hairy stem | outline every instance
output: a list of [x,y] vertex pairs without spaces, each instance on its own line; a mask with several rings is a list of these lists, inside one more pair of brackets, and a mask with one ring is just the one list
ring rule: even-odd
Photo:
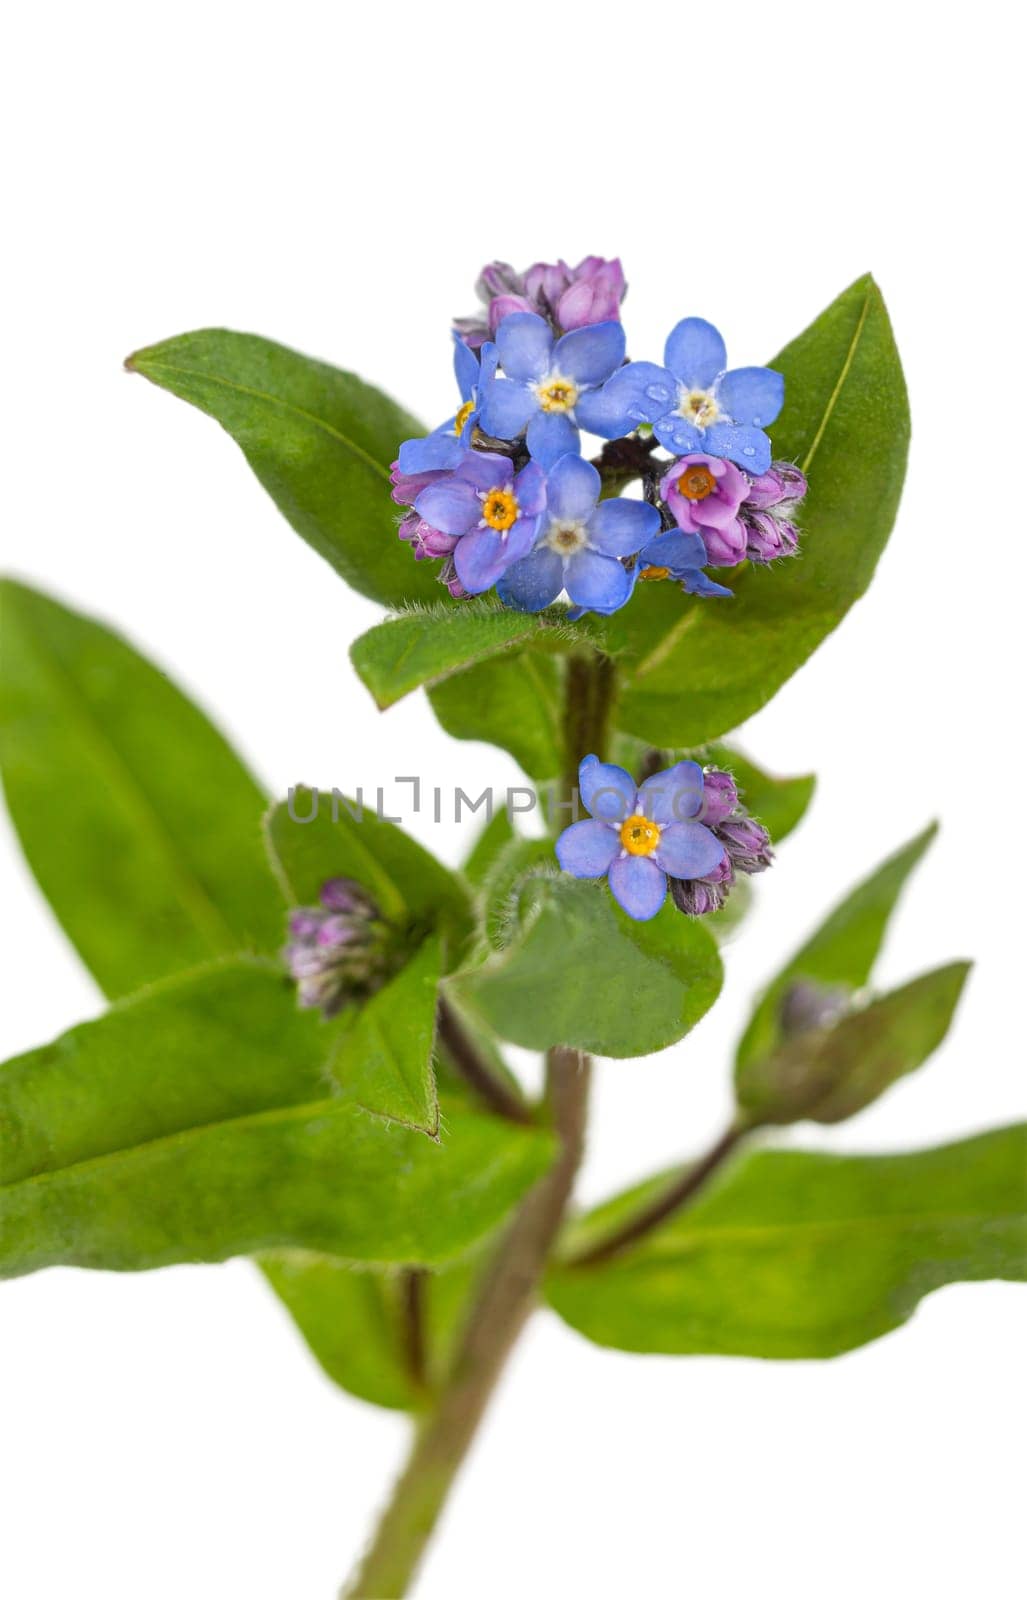
[[733,1122],[701,1158],[687,1167],[682,1173],[647,1205],[642,1207],[621,1225],[585,1249],[568,1257],[563,1264],[573,1267],[585,1267],[602,1263],[624,1252],[693,1200],[750,1130],[743,1124]]
[[344,1593],[351,1600],[395,1600],[405,1594],[510,1351],[535,1304],[538,1285],[564,1214],[583,1151],[590,1067],[587,1056],[559,1046],[547,1055],[547,1098],[553,1127],[560,1141],[560,1153],[549,1173],[536,1185],[518,1210],[481,1288],[450,1373],[435,1410],[424,1423],[367,1552]]
[[530,1108],[514,1087],[496,1074],[480,1053],[461,1019],[447,999],[440,997],[437,1010],[437,1029],[439,1042],[450,1064],[489,1109],[509,1120],[523,1124],[529,1124],[534,1120]]

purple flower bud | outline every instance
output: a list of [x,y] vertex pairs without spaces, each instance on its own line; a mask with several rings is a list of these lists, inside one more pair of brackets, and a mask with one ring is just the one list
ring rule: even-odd
[[515,312],[535,312],[535,307],[530,300],[523,296],[507,294],[501,294],[490,301],[488,309],[488,326],[490,334],[494,335],[504,317]]
[[720,910],[725,902],[729,887],[714,883],[707,879],[682,880],[673,878],[669,880],[672,899],[677,909],[689,916],[703,916]]
[[783,503],[801,501],[807,493],[808,483],[800,469],[788,463],[773,463],[768,472],[752,480],[745,504],[755,511],[766,511]]
[[338,877],[328,880],[322,885],[319,898],[322,906],[328,911],[361,916],[367,918],[376,918],[379,914],[376,903],[364,888],[354,880],[344,877]]
[[758,512],[744,514],[741,520],[746,534],[746,555],[752,562],[763,563],[785,556],[794,554],[798,545],[798,529],[794,523],[778,518],[776,514]]
[[746,814],[740,813],[716,827],[716,835],[724,845],[735,869],[748,874],[760,872],[769,867],[773,858],[769,834],[764,827]]
[[387,964],[383,930],[377,904],[362,886],[349,878],[341,877],[329,880],[321,887],[319,907],[300,907],[289,914],[288,924],[291,937],[282,954],[288,971],[297,984],[298,1002],[302,1007],[319,1009],[327,1016],[334,1015],[345,1003],[372,992],[384,979]]
[[457,575],[455,565],[452,559],[447,559],[439,574],[439,581],[443,583],[452,597],[457,600],[468,597],[468,592]]
[[319,928],[321,920],[321,915],[320,911],[301,908],[290,913],[288,921],[289,932],[297,939],[309,938],[315,936]]
[[457,539],[438,530],[420,518],[416,512],[412,511],[400,521],[398,531],[400,539],[412,544],[416,560],[440,559],[450,555],[457,545]]
[[390,477],[392,485],[391,496],[394,502],[400,505],[412,505],[423,489],[443,476],[443,471],[431,471],[414,474],[405,474],[401,472],[397,461],[392,464],[390,471]]
[[496,261],[483,268],[475,285],[476,291],[480,299],[485,303],[493,297],[506,293],[519,295],[525,293],[525,278],[508,263]]
[[532,312],[546,319],[557,335],[607,320],[618,320],[620,304],[627,289],[620,261],[589,255],[573,268],[564,261],[535,263],[522,275],[505,262],[492,262],[482,270],[475,287],[483,306],[477,315],[455,319],[455,331],[471,349],[477,349],[490,337],[494,335],[502,319],[514,312]]
[[598,257],[587,257],[571,272],[569,285],[560,295],[555,306],[557,326],[564,332],[610,320],[619,320],[620,306],[626,292],[626,285],[621,264],[618,258],[608,261]]
[[848,1009],[851,996],[850,991],[844,985],[826,985],[807,979],[797,979],[785,991],[780,1000],[778,1016],[780,1029],[785,1038],[792,1038],[800,1034],[832,1026]]
[[702,805],[697,819],[707,825],[714,826],[722,822],[734,812],[738,805],[738,791],[734,778],[728,773],[719,769],[710,769],[704,772]]

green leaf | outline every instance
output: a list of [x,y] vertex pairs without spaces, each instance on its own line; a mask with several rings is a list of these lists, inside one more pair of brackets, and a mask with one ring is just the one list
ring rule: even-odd
[[415,561],[409,546],[397,538],[396,509],[390,499],[390,467],[404,438],[424,434],[424,428],[379,390],[351,375],[257,336],[209,328],[174,338],[134,353],[125,365],[216,419],[241,448],[255,474],[295,530],[356,590],[385,605],[396,606],[415,600],[447,603],[433,571]]
[[767,773],[737,749],[726,745],[714,745],[702,752],[701,758],[705,764],[722,768],[734,774],[742,803],[769,830],[773,843],[778,844],[794,830],[804,815],[812,799],[816,785],[815,775],[809,774],[787,778],[777,778]]
[[674,584],[641,584],[630,605],[610,621],[607,646],[625,655],[625,690],[616,712],[618,725],[660,747],[694,747],[737,726],[766,703],[836,626],[867,587],[894,520],[904,476],[909,434],[908,399],[888,317],[877,285],[867,276],[857,281],[770,364],[786,377],[786,401],[780,420],[771,430],[775,458],[797,462],[809,475],[810,491],[802,510],[801,556],[761,570],[748,567],[730,572],[731,601],[687,600]]
[[419,926],[438,925],[460,936],[465,933],[469,914],[466,890],[459,879],[394,823],[377,815],[378,796],[358,794],[349,800],[331,790],[312,790],[298,785],[290,802],[279,803],[267,820],[267,837],[273,863],[289,898],[299,905],[316,905],[322,884],[335,876],[348,876],[363,885],[374,897],[384,915],[394,922]]
[[741,1068],[759,1057],[772,1053],[781,1042],[779,1011],[783,994],[799,978],[827,985],[837,984],[856,989],[866,984],[905,882],[935,837],[938,825],[932,823],[855,888],[836,908],[762,993],[736,1051],[736,1064]]
[[130,1271],[188,1261],[215,1261],[276,1248],[304,1248],[365,1262],[436,1263],[459,1254],[494,1227],[549,1164],[554,1146],[548,1134],[448,1105],[441,1144],[385,1123],[331,1091],[324,1068],[335,1030],[295,1005],[294,994],[274,966],[251,959],[225,963],[184,978],[171,979],[114,1008],[108,1015],[0,1068],[0,1276],[14,1276],[56,1264]]
[[260,841],[260,819],[267,803],[258,786],[215,728],[162,673],[110,630],[23,585],[8,581],[0,584],[0,761],[8,807],[30,865],[68,936],[104,991],[114,998],[165,975],[240,949],[275,951],[283,938],[283,907]]
[[[1020,1281],[1027,1275],[1027,1234],[1024,1227],[1026,1129],[998,1129],[942,1148],[888,1156],[829,1155],[799,1150],[759,1151],[728,1170],[699,1200],[626,1252],[594,1267],[562,1268],[551,1274],[548,1300],[566,1321],[597,1344],[640,1353],[739,1355],[803,1359],[831,1357],[877,1338],[907,1321],[922,1297],[945,1284],[1001,1278]],[[603,1208],[607,1226],[617,1218],[618,1200]]]
[[343,1094],[373,1113],[438,1138],[439,1108],[433,1065],[437,990],[441,973],[441,951],[438,939],[430,936],[401,971],[357,1011],[351,1026],[344,1032],[330,1065],[331,1075]]
[[455,738],[485,741],[508,751],[529,776],[537,780],[553,778],[562,771],[564,758],[561,716],[562,692],[562,662],[553,656],[535,649],[518,649],[484,662],[433,687],[428,695],[441,727]]
[[539,631],[542,624],[533,616],[507,610],[485,601],[469,601],[457,608],[438,605],[404,613],[376,626],[356,640],[349,651],[355,669],[381,709],[386,709],[420,686],[433,686],[469,667],[496,656]]
[[496,810],[491,818],[480,831],[463,865],[463,875],[474,889],[480,889],[487,879],[492,868],[508,844],[512,843],[516,836],[507,808],[503,806]]
[[803,1032],[779,1046],[771,1055],[758,1057],[736,1070],[736,1089],[739,1105],[754,1125],[769,1123],[787,1124],[804,1119],[828,1124],[842,1121],[868,1106],[899,1078],[919,1068],[944,1040],[971,966],[961,961],[932,971],[843,1017],[831,1027]]
[[423,1392],[410,1371],[403,1339],[402,1278],[391,1274],[358,1270],[334,1257],[307,1251],[284,1251],[264,1253],[258,1264],[296,1323],[299,1331],[327,1375],[342,1388],[375,1405],[398,1410],[415,1410],[423,1401]]
[[711,1006],[720,990],[722,970],[714,939],[698,922],[680,915],[669,903],[651,923],[635,923],[616,907],[605,886],[560,876],[531,877],[522,894],[521,925],[506,948],[446,981],[459,1001],[508,1041],[538,1050],[561,1044],[611,1057],[635,1057],[664,1048],[682,1037]]

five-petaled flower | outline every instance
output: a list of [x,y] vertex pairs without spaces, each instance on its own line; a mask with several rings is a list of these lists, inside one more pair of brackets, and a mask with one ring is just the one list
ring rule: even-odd
[[725,848],[705,823],[695,820],[703,805],[703,771],[696,761],[685,760],[647,779],[640,787],[623,768],[600,762],[595,754],[586,756],[579,766],[579,793],[590,818],[570,825],[559,837],[555,849],[561,868],[578,878],[606,877],[615,899],[629,916],[638,921],[649,920],[660,911],[666,896],[668,878],[686,880],[701,878],[714,871],[725,858]]
[[661,479],[660,491],[679,527],[685,531],[701,533],[709,563],[718,567],[732,566],[743,560],[746,553],[746,531],[739,520],[738,511],[749,490],[749,480],[733,463],[722,458],[693,453],[674,463]]
[[677,456],[698,452],[735,462],[753,476],[765,473],[771,464],[771,444],[763,429],[777,418],[783,402],[784,382],[782,375],[768,368],[752,367],[726,371],[726,349],[720,333],[701,318],[685,318],[676,325],[667,339],[662,367],[646,361],[633,362],[622,368],[591,398],[582,422],[590,430],[612,440],[643,425],[651,425],[659,443]]
[[555,341],[552,331],[543,318],[531,313],[513,313],[502,320],[497,329],[495,347],[503,376],[492,375],[483,381],[480,408],[480,427],[496,439],[511,440],[526,432],[526,445],[531,456],[547,468],[568,452],[578,453],[580,447],[579,424],[591,429],[588,412],[589,398],[623,362],[626,338],[620,322],[611,320],[573,330]]
[[456,541],[451,556],[460,582],[467,594],[479,594],[493,586],[508,567],[529,553],[534,544],[546,501],[544,472],[536,462],[530,462],[516,475],[512,461],[504,455],[467,451],[456,470],[428,484],[413,502],[416,515],[431,528]]
[[470,443],[474,425],[477,420],[482,388],[495,371],[496,357],[494,346],[486,346],[480,361],[461,339],[454,334],[454,370],[462,403],[457,413],[425,437],[406,441],[400,447],[397,465],[399,473],[405,476],[415,476],[429,472],[453,470],[458,467]]
[[709,559],[702,536],[698,533],[673,529],[660,534],[642,549],[638,558],[638,578],[644,581],[668,579],[679,583],[686,593],[707,597],[733,597],[733,592],[710,578],[702,569]]
[[560,458],[547,476],[547,507],[536,546],[530,554],[507,569],[497,587],[501,599],[510,608],[533,613],[551,604],[564,589],[574,606],[609,615],[624,604],[632,592],[634,577],[620,559],[635,555],[660,529],[660,515],[656,508],[640,501],[616,498],[599,501],[601,479],[595,467],[577,455],[567,454]]

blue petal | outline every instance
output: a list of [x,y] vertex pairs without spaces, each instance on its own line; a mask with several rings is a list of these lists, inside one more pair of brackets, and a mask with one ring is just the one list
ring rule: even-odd
[[582,802],[591,815],[603,821],[620,823],[634,812],[637,790],[634,779],[621,767],[602,762],[594,755],[588,755],[579,764],[579,790]]
[[454,333],[454,372],[462,401],[467,403],[479,381],[480,369],[478,358],[468,347],[458,335]]
[[705,320],[693,317],[684,319],[677,324],[668,337],[665,349],[665,364],[684,385],[703,389],[709,388],[726,366],[726,347],[718,330]]
[[646,780],[639,789],[639,804],[645,815],[663,827],[694,817],[701,808],[703,793],[703,774],[699,764],[691,760],[684,760]]
[[477,494],[470,484],[450,479],[444,482],[429,484],[415,500],[414,509],[421,518],[432,527],[449,536],[460,537],[469,533],[481,519],[481,503]]
[[670,411],[654,424],[654,432],[658,440],[667,450],[677,455],[708,451],[707,435],[688,421],[676,411]]
[[640,560],[647,564],[666,567],[678,578],[683,573],[702,566],[707,558],[705,546],[699,533],[670,530],[649,542],[641,551]]
[[545,413],[536,409],[528,424],[526,442],[530,454],[542,467],[549,469],[564,455],[570,452],[577,454],[580,448],[580,438],[577,429],[565,413]]
[[506,536],[490,527],[478,528],[459,540],[452,555],[457,575],[467,591],[472,594],[482,593],[493,586],[507,570],[527,555],[531,548],[534,535],[532,522],[525,524],[518,521]]
[[632,591],[631,580],[624,566],[614,558],[589,549],[583,549],[570,557],[565,566],[564,586],[573,604],[608,615],[624,606]]
[[667,884],[665,875],[651,858],[627,855],[615,861],[609,870],[608,880],[612,893],[625,912],[634,920],[647,921],[654,917],[662,907],[666,893]]
[[710,579],[706,573],[698,570],[682,577],[681,582],[685,592],[704,597],[725,597],[734,598],[733,591]]
[[703,448],[708,454],[725,458],[736,463],[752,476],[760,476],[769,469],[771,462],[771,445],[768,436],[758,428],[721,423],[716,423],[705,431]]
[[526,383],[509,379],[494,379],[484,388],[480,408],[481,426],[486,433],[497,439],[513,439],[521,433],[537,410],[537,400]]
[[600,502],[588,523],[588,537],[591,545],[605,556],[628,556],[636,553],[659,532],[661,522],[660,515],[656,508],[641,501],[622,498],[614,498]]
[[541,547],[507,569],[497,585],[497,593],[504,604],[519,611],[532,613],[542,610],[556,599],[563,587],[563,562],[556,552],[546,547]]
[[757,367],[731,370],[724,375],[717,386],[717,402],[735,424],[764,428],[771,424],[779,415],[784,399],[784,377],[771,369]]
[[575,410],[579,424],[604,438],[616,438],[633,431],[642,423],[653,423],[676,402],[677,385],[672,375],[663,368],[649,362],[633,362],[619,369],[599,391],[588,391],[579,398]]
[[620,321],[606,321],[577,329],[565,335],[558,340],[553,351],[552,369],[575,380],[578,384],[594,386],[602,383],[621,366],[625,353],[625,333]]
[[400,472],[411,475],[440,470],[454,470],[460,463],[466,452],[466,447],[454,431],[455,417],[425,438],[405,441],[399,448],[398,463]]
[[554,846],[561,868],[579,878],[596,878],[604,875],[621,850],[617,830],[603,822],[587,819],[573,824],[562,833]]
[[601,487],[601,479],[595,467],[577,455],[567,454],[557,460],[547,477],[547,504],[551,517],[557,520],[586,522],[595,509]]
[[517,312],[504,318],[498,328],[495,341],[502,369],[510,378],[526,382],[541,379],[550,368],[553,336],[548,324],[540,317],[532,313]]
[[653,858],[671,877],[683,879],[700,878],[713,871],[724,858],[725,848],[708,827],[695,821],[673,822],[663,830]]
[[545,508],[547,501],[547,481],[543,469],[537,462],[529,461],[513,480],[513,490],[518,503],[519,510],[522,517],[538,517]]

